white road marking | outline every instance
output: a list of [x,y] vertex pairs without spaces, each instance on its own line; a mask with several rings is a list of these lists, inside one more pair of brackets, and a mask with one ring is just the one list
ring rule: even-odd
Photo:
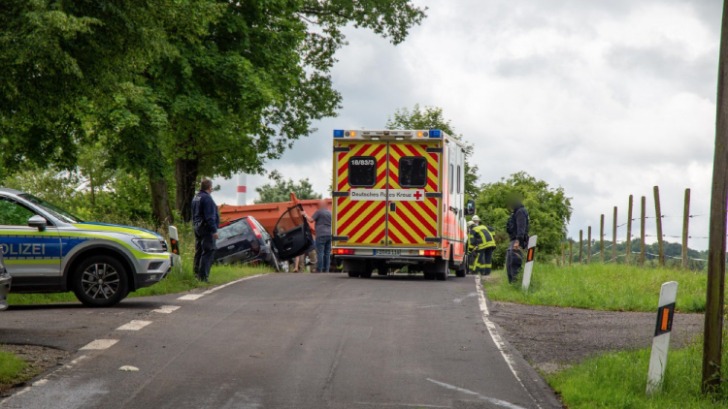
[[152,321],[136,320],[132,320],[132,321],[117,328],[116,330],[123,331],[138,331],[152,323]]
[[107,349],[116,344],[119,341],[115,339],[96,339],[83,347],[79,350],[103,350]]
[[446,406],[423,404],[419,404],[397,403],[390,403],[368,402],[354,402],[355,405],[362,405],[378,407],[398,407],[396,408],[405,407],[422,408],[445,409],[451,409],[451,406]]
[[33,387],[41,386],[47,383],[48,383],[48,379],[44,379],[46,378],[42,379],[41,379],[33,383],[32,384]]
[[169,314],[179,309],[180,307],[181,306],[169,305],[165,305],[161,307],[152,311],[153,312],[165,314]]
[[525,386],[516,369],[515,361],[508,350],[505,343],[498,332],[496,326],[489,318],[490,313],[488,308],[483,289],[480,276],[476,275],[475,280],[477,293],[478,293],[480,309],[482,313],[482,319],[487,328],[492,339],[508,366],[513,375],[539,409],[542,408],[541,407]]
[[70,369],[81,361],[87,358],[87,356],[85,355],[81,355],[73,360],[69,363],[63,366],[67,369]]
[[124,365],[119,368],[120,371],[133,372],[138,372],[139,370],[139,368],[129,365]]
[[509,402],[498,399],[485,396],[477,392],[462,388],[442,382],[429,378],[427,380],[439,386],[443,387],[447,389],[474,396],[481,400],[486,401],[495,405],[509,409],[527,409],[521,406],[513,404]]
[[260,277],[264,276],[266,274],[258,274],[251,276],[242,278],[207,290],[201,293],[193,294],[187,294],[182,296],[178,298],[178,300],[189,301],[194,301],[204,296],[209,295],[215,292],[227,287],[241,282]]

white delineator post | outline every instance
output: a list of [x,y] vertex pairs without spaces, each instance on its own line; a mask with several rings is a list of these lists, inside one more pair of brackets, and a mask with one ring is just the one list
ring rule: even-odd
[[537,245],[537,236],[530,236],[528,243],[528,247],[526,255],[526,263],[524,269],[523,279],[522,284],[522,288],[525,292],[529,289],[531,280],[534,261],[536,245]]
[[662,383],[667,362],[671,331],[674,313],[678,283],[673,281],[662,284],[659,299],[656,325],[649,365],[646,393],[650,395],[660,390]]
[[181,259],[179,247],[179,237],[177,227],[170,225],[168,231],[169,229],[170,245],[170,251],[172,254],[173,266],[176,270],[181,268]]
[[244,172],[237,175],[237,190],[236,188],[237,196],[237,205],[240,206],[246,205],[247,195],[247,176]]

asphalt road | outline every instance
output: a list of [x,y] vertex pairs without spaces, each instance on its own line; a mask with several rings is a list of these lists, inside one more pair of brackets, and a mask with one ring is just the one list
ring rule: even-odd
[[204,293],[126,300],[118,308],[99,310],[62,306],[12,309],[0,315],[0,341],[50,345],[77,351],[65,366],[1,402],[0,408],[104,408],[177,409],[184,408],[314,408],[551,408],[560,406],[543,382],[512,348],[500,341],[497,328],[482,313],[485,308],[473,277],[439,282],[407,277],[380,277],[369,279],[353,279],[336,274],[272,274],[236,283]]

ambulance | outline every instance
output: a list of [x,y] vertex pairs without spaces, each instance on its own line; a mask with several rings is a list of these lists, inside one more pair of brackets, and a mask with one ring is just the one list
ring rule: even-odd
[[409,273],[423,273],[426,279],[446,280],[453,269],[459,277],[464,276],[467,263],[465,243],[467,236],[465,216],[474,213],[473,201],[465,202],[464,183],[465,150],[462,143],[439,129],[421,130],[334,130],[333,134],[332,251],[336,260],[343,261],[343,269],[351,277],[370,277],[375,269],[379,275],[386,275],[391,270],[406,268]]

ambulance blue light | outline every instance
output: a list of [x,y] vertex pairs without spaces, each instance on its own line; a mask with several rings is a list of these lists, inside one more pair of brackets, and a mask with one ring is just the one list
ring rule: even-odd
[[333,133],[333,137],[336,138],[343,138],[344,136],[344,130],[334,130]]
[[431,129],[429,132],[429,137],[432,138],[438,138],[442,137],[441,132],[441,130],[437,129]]

